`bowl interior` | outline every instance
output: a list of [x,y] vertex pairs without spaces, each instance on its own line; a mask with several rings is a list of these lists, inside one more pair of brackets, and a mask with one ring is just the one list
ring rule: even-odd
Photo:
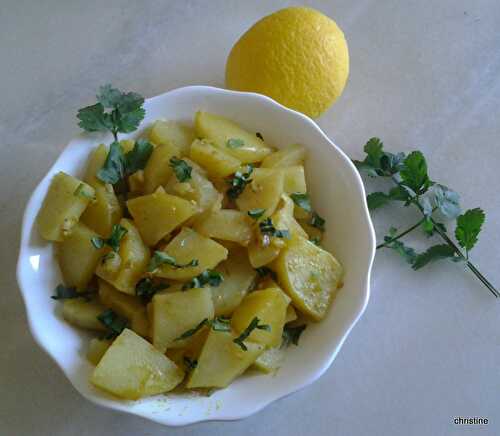
[[344,286],[339,292],[325,320],[320,323],[309,326],[301,338],[300,346],[288,348],[285,363],[274,377],[250,373],[237,380],[228,388],[216,392],[209,397],[203,397],[192,394],[169,394],[133,402],[119,401],[93,388],[88,381],[92,366],[86,361],[85,353],[89,335],[71,327],[62,320],[56,302],[50,299],[51,292],[61,280],[52,245],[41,240],[34,226],[35,219],[53,174],[61,170],[76,176],[81,176],[89,153],[100,142],[110,143],[110,138],[97,135],[80,136],[71,142],[33,193],[25,213],[17,278],[26,303],[30,327],[36,340],[54,359],[78,391],[94,402],[123,411],[131,412],[164,424],[179,425],[212,419],[234,419],[248,416],[274,400],[301,388],[318,378],[331,364],[347,335],[365,308],[369,294],[369,275],[374,253],[374,234],[364,199],[363,185],[355,169],[346,156],[330,142],[317,126],[307,117],[285,108],[266,97],[254,94],[232,92],[209,87],[196,86],[178,89],[145,101],[146,117],[142,126],[148,126],[152,121],[161,118],[192,122],[195,111],[206,110],[225,116],[239,123],[250,131],[260,132],[267,142],[279,148],[290,143],[304,144],[309,151],[306,163],[306,178],[314,206],[326,220],[327,231],[324,244],[345,267]]

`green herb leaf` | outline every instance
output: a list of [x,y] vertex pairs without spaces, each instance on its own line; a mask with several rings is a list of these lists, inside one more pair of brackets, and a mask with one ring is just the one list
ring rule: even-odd
[[171,266],[175,268],[182,268],[193,267],[198,266],[199,262],[197,259],[193,259],[186,264],[178,264],[175,258],[162,251],[155,251],[151,259],[147,269],[148,272],[153,272],[162,265],[167,265]]
[[141,298],[143,302],[148,302],[153,298],[154,294],[161,290],[169,288],[169,284],[163,283],[156,284],[149,278],[143,278],[136,284],[135,291],[136,295]]
[[54,289],[55,295],[50,297],[55,300],[63,300],[68,299],[83,298],[89,300],[91,296],[96,294],[96,289],[88,289],[84,291],[78,292],[76,287],[67,287],[61,284],[60,284]]
[[186,368],[187,372],[189,372],[195,369],[196,369],[198,362],[196,359],[191,359],[190,357],[186,356],[184,356],[183,359],[184,364]]
[[170,165],[174,171],[175,175],[179,182],[185,182],[192,178],[191,177],[192,167],[184,160],[180,159],[176,157],[172,157],[170,160]]
[[388,203],[391,199],[390,195],[386,194],[383,192],[374,192],[369,194],[366,198],[369,210],[373,210],[383,206]]
[[223,281],[223,275],[219,272],[211,269],[207,269],[200,274],[196,277],[195,277],[189,282],[184,285],[182,289],[184,290],[192,288],[201,288],[207,285],[212,287],[216,287],[220,285]]
[[111,309],[108,309],[96,317],[96,318],[107,328],[108,332],[105,339],[111,339],[119,335],[128,325],[128,320],[119,316]]
[[292,344],[298,346],[298,344],[300,337],[306,328],[307,327],[306,323],[301,325],[293,326],[285,325],[283,330],[281,348],[285,348]]
[[288,230],[284,229],[285,230],[279,230],[275,228],[271,218],[269,217],[259,223],[259,227],[260,231],[263,235],[267,235],[271,237],[283,238],[288,239],[290,238],[290,234]]
[[267,276],[268,275],[270,275],[273,280],[276,280],[277,277],[275,272],[270,269],[270,268],[266,266],[262,266],[255,269],[260,277],[263,278]]
[[403,184],[409,188],[418,195],[425,193],[432,183],[429,178],[427,172],[427,166],[426,161],[423,155],[420,151],[414,151],[405,158],[400,174]]
[[233,342],[240,346],[242,350],[247,351],[248,349],[244,343],[244,342],[252,332],[252,331],[256,329],[268,331],[271,331],[271,327],[266,324],[260,324],[259,325],[260,321],[258,317],[254,317],[247,327],[238,337],[233,340]]
[[309,222],[310,225],[322,231],[325,231],[325,219],[322,218],[318,213],[314,211],[311,216],[311,218]]
[[130,175],[140,170],[144,169],[152,153],[154,148],[152,144],[146,140],[140,139],[135,142],[134,147],[132,150],[125,154],[125,174]]
[[455,232],[455,236],[460,246],[466,250],[466,256],[468,259],[468,252],[473,248],[476,243],[483,224],[485,220],[485,214],[483,210],[478,208],[468,210],[457,218],[457,226]]
[[262,208],[256,208],[258,209],[253,209],[248,211],[247,214],[252,218],[257,220],[257,219],[261,218],[264,213],[265,213],[266,209]]
[[383,142],[379,138],[373,137],[368,140],[364,147],[364,150],[367,155],[365,159],[365,163],[376,169],[380,168],[381,165],[380,162],[384,154],[383,151]]
[[442,259],[448,258],[455,259],[455,251],[453,247],[447,244],[440,244],[432,246],[424,252],[417,255],[413,262],[412,269],[417,270],[432,262]]
[[110,237],[106,240],[106,244],[111,247],[114,252],[118,252],[120,245],[121,241],[123,238],[128,232],[128,230],[119,224],[115,224],[114,226],[113,224],[112,231]]
[[407,263],[411,265],[413,264],[417,255],[416,251],[412,248],[406,245],[401,241],[397,240],[390,242],[393,239],[397,232],[397,228],[391,227],[389,231],[389,235],[385,236],[384,239],[385,242],[388,243],[386,246],[391,249],[392,249],[405,259]]
[[209,321],[208,318],[205,318],[195,327],[186,331],[182,335],[175,339],[175,341],[177,341],[185,339],[194,335],[206,325],[209,325]]
[[115,141],[111,145],[105,162],[103,166],[97,173],[97,178],[105,183],[115,184],[119,182],[125,175],[125,157],[123,153],[123,150],[119,142]]
[[312,212],[312,207],[310,201],[309,195],[306,193],[293,193],[289,195],[291,196],[290,197],[294,202],[297,206],[308,212]]
[[240,148],[244,146],[245,144],[243,140],[238,138],[231,138],[227,140],[226,145],[227,147],[231,149]]
[[73,194],[75,196],[93,200],[95,198],[94,197],[91,193],[87,191],[86,186],[86,184],[82,183],[80,183],[75,190]]
[[256,132],[256,136],[261,140],[264,141],[263,135],[259,132]]
[[228,197],[233,200],[237,198],[244,190],[245,188],[252,180],[250,177],[253,171],[253,166],[250,164],[246,164],[246,172],[238,171],[233,176],[229,181],[230,187],[227,192]]
[[80,120],[78,124],[82,129],[88,132],[98,132],[111,131],[113,127],[113,124],[111,120],[110,114],[105,113],[103,105],[100,103],[98,103],[93,105],[85,107],[79,110],[76,117]]
[[231,331],[230,323],[231,319],[228,317],[222,316],[221,316],[214,318],[210,323],[212,330],[216,331],[227,332]]

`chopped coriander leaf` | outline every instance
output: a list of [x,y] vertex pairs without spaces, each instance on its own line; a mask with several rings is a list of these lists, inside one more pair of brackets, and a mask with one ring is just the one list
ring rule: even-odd
[[120,245],[121,241],[123,238],[128,232],[128,230],[119,224],[114,224],[116,225],[113,225],[111,234],[109,238],[105,241],[107,245],[111,247],[114,252],[118,252]]
[[108,330],[106,337],[106,339],[111,339],[119,335],[128,325],[128,320],[119,316],[111,309],[108,309],[96,317]]
[[232,186],[228,189],[227,194],[230,199],[235,199],[243,192],[245,188],[252,180],[250,177],[253,171],[253,166],[250,164],[246,164],[246,172],[237,171],[229,182],[229,184]]
[[476,243],[483,224],[485,220],[485,214],[483,210],[478,208],[468,210],[457,218],[457,226],[455,232],[456,238],[460,246],[466,250],[466,257],[468,257],[468,252],[473,248]]
[[192,280],[184,285],[182,289],[184,290],[192,288],[201,288],[207,285],[212,287],[216,287],[220,285],[223,280],[223,276],[220,272],[213,270],[207,269],[197,276],[192,279]]
[[257,329],[261,330],[270,331],[271,327],[266,324],[260,324],[259,325],[260,321],[258,317],[254,317],[247,327],[238,337],[233,340],[233,342],[240,346],[242,350],[247,351],[248,349],[244,343],[244,342],[252,332],[253,330]]
[[248,211],[247,214],[252,218],[257,220],[258,219],[265,213],[266,209],[262,208],[256,208],[258,209],[253,209]]
[[416,255],[413,261],[412,266],[413,270],[417,270],[432,262],[442,259],[446,259],[459,260],[459,259],[455,254],[455,249],[451,246],[447,244],[438,244],[431,247],[424,252]]
[[260,231],[263,235],[267,235],[279,238],[283,238],[288,239],[290,238],[290,234],[288,230],[279,230],[275,228],[271,218],[269,217],[259,223],[259,227]]
[[267,276],[268,274],[274,280],[276,280],[276,273],[266,266],[262,266],[264,267],[259,267],[255,269],[260,277],[263,278]]
[[78,292],[76,287],[67,287],[61,284],[60,284],[54,289],[55,295],[50,297],[55,300],[59,300],[79,298],[83,298],[87,300],[92,296],[96,294],[96,289],[88,289],[84,291]]
[[182,335],[175,339],[175,341],[177,341],[185,339],[194,335],[206,325],[209,325],[209,321],[208,318],[205,318],[195,327],[186,331]]
[[192,359],[187,356],[183,356],[183,361],[187,371],[189,372],[193,370],[197,367],[198,362],[196,359]]
[[179,182],[185,182],[191,178],[192,167],[190,165],[189,166],[185,160],[179,159],[176,157],[172,157],[170,160],[170,165],[174,172]]
[[175,268],[182,268],[193,267],[197,266],[199,262],[197,259],[193,259],[186,264],[182,265],[183,264],[178,264],[175,258],[162,251],[155,251],[149,263],[147,271],[152,272],[162,265],[166,264],[171,266]]
[[236,138],[231,138],[227,140],[226,145],[228,148],[232,149],[239,148],[243,147],[245,143],[244,142],[242,139]]
[[85,198],[93,200],[94,198],[94,196],[86,190],[86,186],[84,183],[80,183],[75,190],[73,195],[75,196],[79,196]]
[[107,157],[103,166],[97,173],[97,178],[105,183],[115,184],[122,180],[125,175],[125,158],[122,147],[119,142],[115,141],[110,145],[110,148]]
[[166,289],[170,286],[166,283],[154,284],[150,278],[142,278],[137,284],[135,288],[135,292],[137,296],[141,298],[145,303],[151,300],[155,293],[161,290]]
[[125,160],[125,172],[128,176],[140,170],[144,169],[153,151],[153,145],[145,139],[140,139],[136,141],[132,150],[125,154],[124,158]]
[[281,348],[285,348],[292,344],[297,346],[301,335],[308,325],[305,324],[295,326],[291,326],[285,325],[282,336],[282,341]]
[[322,231],[325,231],[325,219],[322,218],[316,211],[312,212],[311,218],[309,222],[310,225]]
[[312,212],[312,209],[309,196],[307,193],[294,193],[290,194],[291,198],[297,206],[308,212]]
[[220,316],[215,318],[209,323],[212,329],[212,330],[217,331],[228,332],[231,330],[230,323],[230,317]]
[[263,141],[264,141],[263,135],[259,132],[256,132],[256,136]]

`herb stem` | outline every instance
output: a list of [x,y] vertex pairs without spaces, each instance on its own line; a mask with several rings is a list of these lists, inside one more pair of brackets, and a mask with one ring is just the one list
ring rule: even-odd
[[377,245],[376,249],[379,249],[387,246],[393,242],[408,234],[409,233],[420,226],[425,220],[425,218],[423,218],[415,224],[406,230],[397,235],[381,244]]

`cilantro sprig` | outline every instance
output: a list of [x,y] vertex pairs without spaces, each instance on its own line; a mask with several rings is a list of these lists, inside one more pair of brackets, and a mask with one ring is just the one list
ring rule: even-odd
[[[404,231],[399,232],[392,226],[383,243],[378,245],[376,249],[387,248],[392,249],[404,258],[414,270],[418,270],[433,262],[443,259],[464,263],[496,298],[500,297],[500,292],[486,279],[469,259],[469,253],[476,243],[485,219],[485,212],[479,208],[470,209],[461,214],[459,194],[449,188],[430,179],[426,160],[422,152],[414,151],[407,155],[403,153],[394,154],[384,150],[382,140],[372,137],[364,146],[365,157],[363,161],[353,160],[359,171],[366,171],[369,176],[389,179],[394,185],[388,192],[376,191],[367,196],[368,207],[372,211],[393,202],[401,202],[406,207],[413,206],[421,213],[422,218]],[[418,252],[400,240],[418,227],[428,236],[438,235],[444,243],[433,245],[423,252]],[[455,235],[456,242],[451,239],[442,220],[456,220]]]

